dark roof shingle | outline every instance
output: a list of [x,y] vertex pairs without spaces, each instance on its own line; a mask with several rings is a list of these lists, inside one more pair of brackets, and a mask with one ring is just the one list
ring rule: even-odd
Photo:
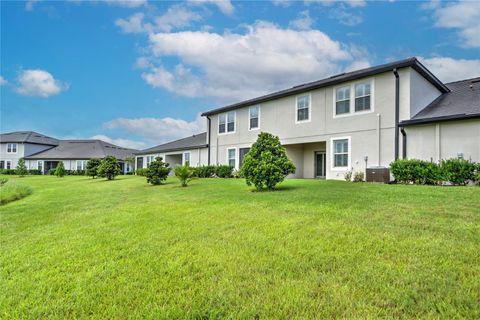
[[147,154],[184,150],[195,148],[200,148],[208,146],[206,139],[207,135],[206,132],[198,134],[177,140],[146,149],[135,153],[138,154]]
[[59,144],[59,140],[39,133],[32,131],[15,131],[17,132],[12,132],[0,134],[0,143],[26,143],[39,144],[55,146]]

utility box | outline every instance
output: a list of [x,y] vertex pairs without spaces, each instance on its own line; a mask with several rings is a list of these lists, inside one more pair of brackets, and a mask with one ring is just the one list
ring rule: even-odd
[[366,181],[368,182],[372,182],[389,183],[390,181],[390,173],[389,168],[383,167],[371,167],[366,169]]

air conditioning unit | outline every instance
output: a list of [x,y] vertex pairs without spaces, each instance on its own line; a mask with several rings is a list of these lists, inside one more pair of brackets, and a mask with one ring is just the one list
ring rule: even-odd
[[366,169],[366,181],[368,182],[372,182],[389,183],[390,181],[390,172],[389,168],[383,167],[370,167]]

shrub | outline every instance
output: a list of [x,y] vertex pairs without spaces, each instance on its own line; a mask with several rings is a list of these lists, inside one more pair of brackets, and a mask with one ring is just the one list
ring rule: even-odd
[[273,190],[277,184],[283,181],[288,174],[295,172],[295,167],[292,161],[288,159],[285,148],[281,145],[278,137],[268,133],[263,132],[259,134],[256,142],[252,146],[250,150],[245,156],[241,171],[243,176],[246,178],[247,185],[254,185],[258,191],[265,188],[268,190]]
[[137,169],[135,172],[136,175],[141,176],[146,176],[146,173],[147,169],[145,168],[139,168],[141,169]]
[[162,183],[162,182],[166,180],[171,170],[171,168],[169,168],[169,164],[164,162],[162,157],[156,157],[154,161],[151,162],[149,166],[146,170],[146,175],[147,182],[153,185],[158,185]]
[[21,157],[18,161],[16,169],[16,174],[17,174],[21,177],[23,177],[28,174],[27,168],[25,164],[25,160],[22,158]]
[[6,177],[1,177],[0,180],[0,187],[4,185],[8,182],[9,179]]
[[13,169],[0,169],[0,174],[9,175],[15,175],[16,173],[17,172]]
[[194,169],[188,166],[177,166],[175,169],[175,175],[180,181],[182,187],[186,187],[189,181],[190,182],[194,177]]
[[353,181],[352,180],[352,175],[353,175],[352,171],[347,171],[346,173],[345,171],[344,178],[347,182]]
[[214,176],[216,171],[216,167],[212,165],[208,165],[206,166],[202,166],[194,168],[194,175],[199,178],[210,178]]
[[63,161],[60,161],[56,167],[54,171],[54,174],[58,177],[64,177],[66,174],[66,172]]
[[476,183],[480,185],[480,162],[476,164],[475,176],[474,179]]
[[467,160],[461,159],[449,159],[447,160],[442,160],[440,165],[442,178],[446,181],[448,181],[455,185],[464,185],[470,180],[475,180],[475,169],[476,165],[472,162]]
[[365,177],[364,172],[362,171],[358,171],[353,174],[353,182],[363,182]]
[[1,187],[0,198],[0,205],[3,205],[10,202],[21,199],[31,194],[33,190],[29,187],[24,185],[13,183],[6,183]]
[[215,167],[215,175],[220,178],[230,178],[232,177],[232,173],[234,168],[228,165],[219,165]]
[[92,177],[94,180],[98,175],[98,169],[102,160],[94,158],[87,161],[86,167],[85,174]]
[[29,169],[28,172],[29,175],[40,175],[43,173],[40,170],[36,169]]
[[120,174],[120,166],[117,159],[113,156],[108,156],[103,159],[102,159],[100,164],[98,167],[98,176],[104,177],[108,180],[113,180],[116,176]]

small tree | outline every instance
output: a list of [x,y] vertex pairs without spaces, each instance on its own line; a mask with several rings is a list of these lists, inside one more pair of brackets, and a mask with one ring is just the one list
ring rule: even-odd
[[59,161],[59,162],[55,169],[55,175],[58,177],[64,177],[66,173],[66,172],[63,161]]
[[160,184],[167,179],[169,173],[170,173],[171,169],[168,163],[163,162],[163,158],[161,157],[156,157],[154,161],[151,162],[149,166],[146,170],[146,174],[145,175],[148,183],[152,184],[153,185],[158,185]]
[[99,176],[107,178],[107,180],[113,180],[116,176],[120,174],[120,166],[118,160],[113,156],[108,156],[103,159],[102,159],[100,164],[98,168],[98,174]]
[[25,164],[25,160],[22,158],[21,157],[18,161],[18,163],[16,169],[16,173],[21,177],[23,177],[28,174],[28,172],[27,168]]
[[187,165],[183,166],[179,166],[175,168],[175,175],[180,181],[182,187],[186,187],[190,181],[194,178],[194,169],[190,167]]
[[98,169],[100,165],[101,161],[100,159],[94,159],[96,158],[88,160],[88,161],[86,165],[86,175],[93,177],[91,178],[96,178],[97,175],[98,177]]
[[295,172],[295,167],[292,161],[288,159],[285,148],[281,144],[279,138],[269,133],[261,132],[256,141],[252,146],[248,153],[245,156],[241,171],[242,175],[246,178],[247,185],[254,185],[258,191],[265,188],[268,190],[273,190],[278,183],[282,182],[287,175]]

